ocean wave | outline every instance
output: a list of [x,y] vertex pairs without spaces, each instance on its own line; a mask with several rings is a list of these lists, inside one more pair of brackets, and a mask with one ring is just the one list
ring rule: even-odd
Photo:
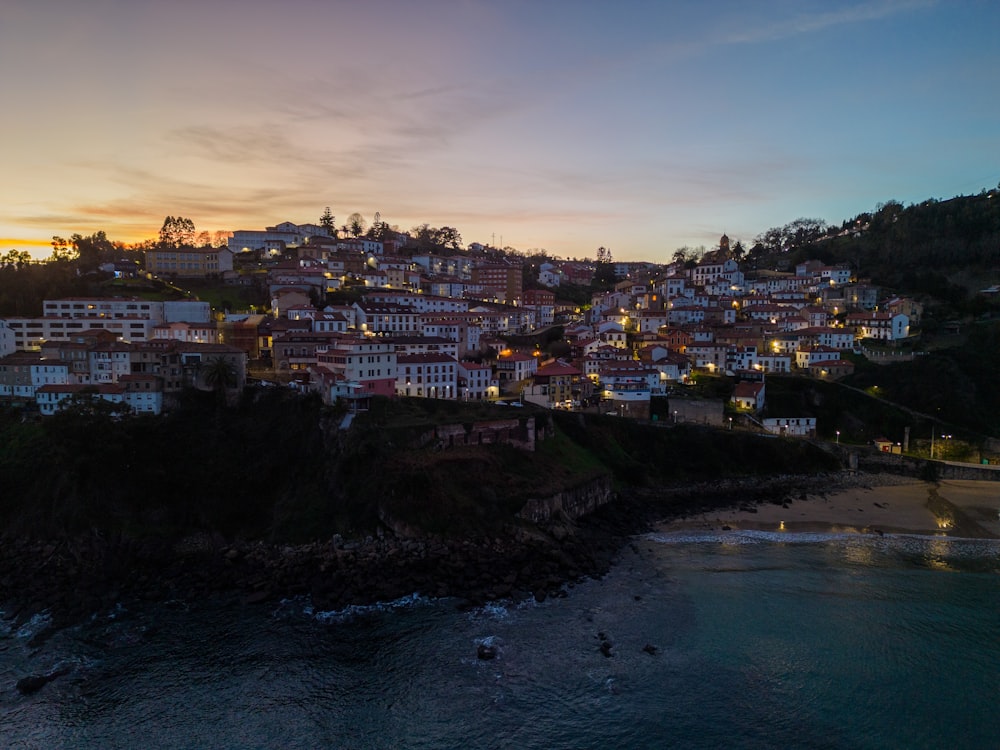
[[644,535],[642,539],[666,546],[707,545],[731,548],[772,545],[793,546],[832,546],[841,548],[847,552],[864,550],[867,556],[873,553],[906,557],[945,569],[952,563],[972,562],[975,569],[1000,570],[1000,539],[967,538],[906,533],[863,534],[844,532],[788,532],[753,530],[733,530],[729,531],[695,531],[657,532]]
[[[764,544],[779,542],[785,544],[813,544],[864,538],[859,535],[846,532],[799,532],[791,533],[776,531],[746,530],[734,530],[732,531],[695,531],[657,532],[644,535],[642,539],[663,544],[717,544],[734,546]],[[872,539],[881,538],[873,536]]]
[[34,615],[20,626],[14,633],[15,637],[22,639],[29,640],[52,624],[52,618],[50,612],[47,610]]
[[505,621],[510,619],[510,605],[513,603],[509,600],[493,601],[472,609],[468,613],[468,618],[472,621],[486,620],[493,621]]
[[832,531],[794,532],[741,529],[728,531],[696,531],[654,532],[641,536],[643,540],[658,542],[664,544],[758,544],[778,542],[785,544],[811,544],[841,541],[876,543],[904,544],[913,542],[939,544],[943,542],[960,546],[980,546],[1000,551],[1000,539],[967,538],[932,534],[900,533],[865,534]]
[[277,619],[301,618],[311,619],[324,624],[336,624],[349,622],[355,619],[375,614],[402,610],[430,604],[433,600],[418,593],[414,593],[394,600],[364,605],[349,605],[339,610],[316,610],[309,597],[297,597],[281,600],[271,616]]

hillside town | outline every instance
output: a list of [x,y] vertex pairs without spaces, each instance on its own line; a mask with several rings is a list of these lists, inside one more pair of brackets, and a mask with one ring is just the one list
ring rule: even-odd
[[[599,262],[553,260],[526,271],[524,258],[477,244],[445,253],[439,246],[425,253],[405,244],[406,235],[385,231],[380,239],[339,236],[322,225],[284,223],[258,231],[233,231],[227,247],[160,247],[146,251],[141,269],[134,263],[107,264],[102,270],[123,278],[161,279],[179,287],[198,278],[234,287],[265,286],[270,309],[221,310],[195,298],[156,300],[134,296],[45,299],[43,316],[0,318],[0,399],[46,416],[82,399],[102,398],[123,412],[157,414],[169,411],[186,388],[213,390],[232,400],[249,383],[317,392],[324,402],[363,411],[374,396],[493,402],[501,406],[596,410],[632,419],[656,419],[650,401],[669,395],[671,421],[731,426],[733,413],[755,421],[766,405],[766,375],[776,373],[834,380],[853,373],[854,365],[846,353],[899,345],[920,322],[921,305],[912,299],[888,296],[845,266],[806,261],[784,270],[747,268],[735,259],[728,236],[699,258],[667,264],[606,262],[615,278],[583,304],[560,298],[561,287],[592,285]],[[738,381],[728,404],[684,396],[699,373],[728,375]],[[757,425],[778,434],[815,435],[815,419],[790,414],[768,417]]]

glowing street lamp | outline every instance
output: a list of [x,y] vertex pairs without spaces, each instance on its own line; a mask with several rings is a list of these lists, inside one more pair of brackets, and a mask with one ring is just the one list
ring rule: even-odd
[[836,431],[836,444],[839,445],[840,431],[838,431],[840,430]]

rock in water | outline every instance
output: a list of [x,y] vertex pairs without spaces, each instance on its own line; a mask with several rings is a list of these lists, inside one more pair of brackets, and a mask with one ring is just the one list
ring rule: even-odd
[[68,673],[69,669],[66,668],[54,671],[46,675],[30,675],[17,681],[16,688],[22,695],[30,695],[38,691],[48,683],[59,677]]
[[491,660],[495,658],[497,654],[497,650],[495,646],[483,644],[480,644],[477,649],[477,657],[481,660]]

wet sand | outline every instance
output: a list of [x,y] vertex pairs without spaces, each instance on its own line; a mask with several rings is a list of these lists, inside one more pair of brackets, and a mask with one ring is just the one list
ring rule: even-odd
[[961,480],[934,483],[908,479],[900,483],[838,489],[822,495],[813,494],[784,504],[761,503],[751,510],[735,508],[715,511],[663,524],[662,531],[701,530],[748,530],[877,534],[927,534],[977,538],[1000,538],[1000,482]]

